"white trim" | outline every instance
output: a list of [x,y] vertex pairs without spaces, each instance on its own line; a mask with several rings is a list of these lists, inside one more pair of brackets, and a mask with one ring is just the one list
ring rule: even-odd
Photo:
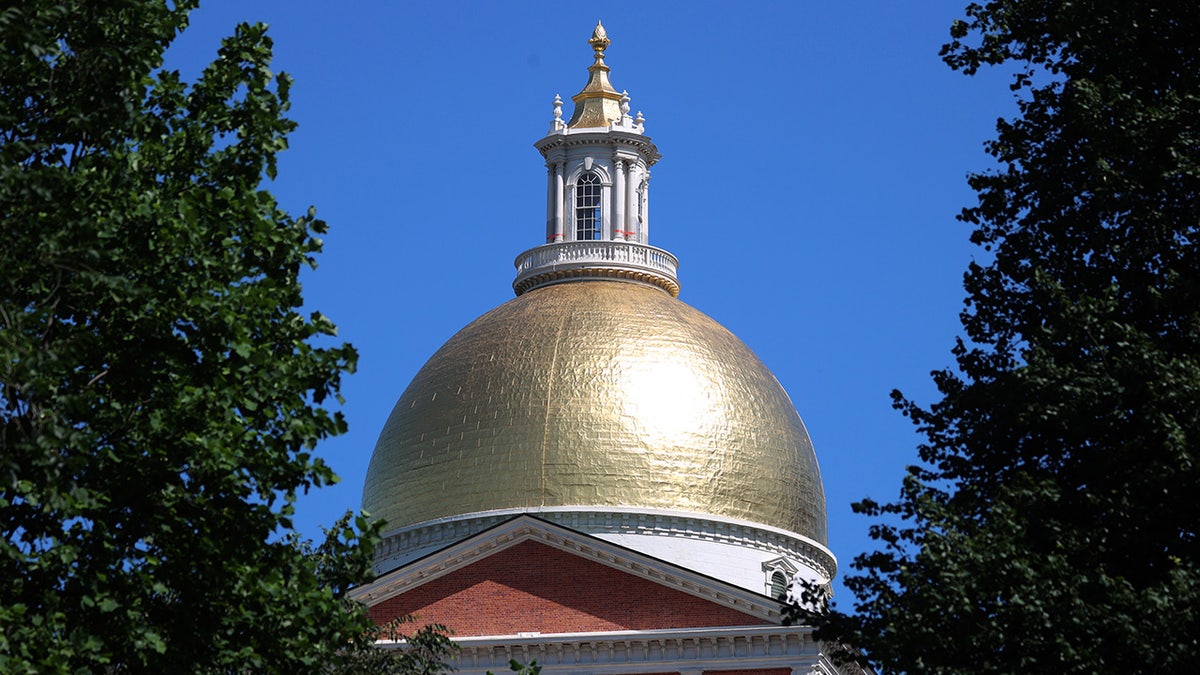
[[572,191],[577,186],[579,178],[584,174],[590,172],[595,173],[600,180],[601,186],[605,188],[611,188],[613,183],[612,169],[605,162],[608,160],[594,160],[590,168],[586,167],[584,160],[569,160],[567,163],[569,171],[566,177],[566,184]]
[[[526,664],[536,660],[543,673],[590,673],[594,675],[614,675],[652,671],[696,672],[716,670],[789,668],[795,673],[828,675],[839,672],[812,636],[813,628],[806,626],[742,626],[738,627],[544,634],[524,637],[504,636],[470,637],[455,639],[461,650],[452,663],[463,675],[506,671],[510,658]],[[398,648],[402,643],[383,641],[376,643],[380,648]]]
[[567,130],[564,134],[552,133],[534,143],[535,147],[545,156],[557,149],[581,147],[618,147],[623,146],[631,149],[641,155],[649,166],[654,164],[662,157],[656,146],[648,136],[620,131],[603,131],[594,128],[590,129]]
[[758,550],[770,556],[783,557],[810,568],[820,577],[832,580],[837,568],[837,559],[827,547],[803,535],[767,525],[721,516],[674,510],[616,506],[595,507],[583,506],[562,506],[490,510],[430,520],[386,532],[376,552],[375,567],[377,573],[384,573],[412,561],[421,555],[458,542],[516,515],[529,514],[552,521],[566,528],[592,535],[604,535],[610,533],[636,534],[721,543]]
[[423,522],[390,530],[382,534],[385,539],[396,535],[402,532],[439,524],[492,516],[510,516],[522,514],[531,514],[542,516],[553,513],[596,513],[633,514],[659,517],[693,519],[755,529],[789,538],[797,539],[828,550],[826,546],[804,535],[777,527],[747,520],[711,514],[680,510],[624,506],[547,506],[543,507],[526,507],[488,510],[428,520]]

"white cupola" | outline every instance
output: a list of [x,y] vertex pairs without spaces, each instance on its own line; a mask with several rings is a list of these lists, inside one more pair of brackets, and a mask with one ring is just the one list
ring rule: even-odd
[[670,253],[649,245],[649,168],[661,158],[656,146],[644,132],[643,114],[631,117],[629,93],[616,91],[609,80],[609,68],[605,63],[605,51],[611,42],[599,21],[589,41],[595,55],[586,86],[572,98],[576,108],[568,122],[562,120],[562,99],[556,94],[549,134],[534,144],[545,158],[548,171],[546,241],[516,258],[517,276],[512,286],[517,294],[545,285],[595,277],[619,278],[662,288],[673,296],[678,296],[677,259]]

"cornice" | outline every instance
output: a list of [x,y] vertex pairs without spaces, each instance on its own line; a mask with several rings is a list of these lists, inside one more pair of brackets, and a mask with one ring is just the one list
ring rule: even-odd
[[519,295],[534,288],[553,284],[590,279],[616,279],[646,285],[664,290],[673,297],[678,297],[680,285],[677,281],[664,275],[646,271],[612,267],[579,267],[568,269],[556,269],[524,277],[513,284],[514,292]]
[[656,146],[648,136],[614,129],[597,129],[579,130],[565,129],[548,135],[533,144],[546,157],[553,149],[585,146],[604,145],[617,147],[624,146],[632,148],[645,158],[648,166],[655,164],[661,157]]
[[[523,663],[537,662],[544,672],[586,672],[596,675],[614,675],[632,672],[667,672],[696,673],[713,670],[750,670],[786,668],[803,675],[832,675],[839,672],[814,637],[810,626],[747,626],[743,627],[601,632],[470,637],[455,639],[460,649],[453,665],[465,674],[506,668],[511,658]],[[401,648],[403,643],[385,641],[376,644],[383,648]]]
[[[758,524],[696,513],[615,507],[600,509],[577,507],[540,508],[535,515],[574,531],[591,535],[610,533],[638,534],[717,542],[742,547],[750,547],[775,555],[800,561],[826,578],[832,579],[837,569],[837,560],[826,547],[801,535]],[[377,569],[389,559],[399,558],[407,551],[452,545],[526,511],[511,509],[469,514],[422,523],[386,532],[376,554]]]

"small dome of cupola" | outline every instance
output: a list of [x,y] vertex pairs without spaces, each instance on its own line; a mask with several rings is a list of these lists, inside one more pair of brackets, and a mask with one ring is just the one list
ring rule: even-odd
[[572,99],[576,107],[569,121],[563,122],[562,97],[555,95],[549,134],[534,144],[544,157],[548,168],[546,242],[517,256],[517,276],[512,285],[517,295],[541,286],[594,278],[613,278],[653,286],[677,297],[679,291],[678,260],[665,250],[649,245],[649,192],[650,168],[662,157],[649,136],[645,135],[645,119],[640,111],[632,117],[628,91],[618,92],[611,83],[605,57],[610,41],[602,24],[598,22],[588,43],[594,52],[587,83]]
[[573,115],[567,124],[568,128],[583,128],[606,127],[611,123],[620,120],[623,114],[627,114],[629,96],[625,95],[626,112],[621,111],[622,95],[612,87],[608,74],[611,69],[604,63],[605,51],[611,43],[603,26],[598,22],[589,41],[594,51],[594,63],[588,68],[589,78],[584,88],[572,98],[576,105]]

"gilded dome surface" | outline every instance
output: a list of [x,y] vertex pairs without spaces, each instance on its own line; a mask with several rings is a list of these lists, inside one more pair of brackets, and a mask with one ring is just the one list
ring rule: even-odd
[[377,442],[364,487],[363,509],[387,522],[388,530],[440,518],[494,510],[554,507],[627,507],[673,510],[749,521],[783,529],[827,544],[825,498],[812,443],[786,392],[759,359],[735,336],[712,319],[658,289],[621,281],[591,280],[536,288],[490,311],[457,333],[425,363],[395,406]]

